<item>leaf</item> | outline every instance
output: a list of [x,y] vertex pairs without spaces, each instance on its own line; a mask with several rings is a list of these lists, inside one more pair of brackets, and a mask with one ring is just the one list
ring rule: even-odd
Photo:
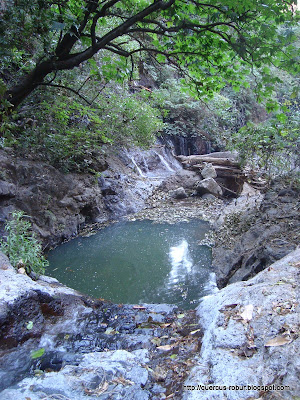
[[179,314],[178,313],[177,318],[180,319],[184,318],[185,314],[181,313],[183,314]]
[[251,304],[244,306],[244,310],[240,315],[244,321],[248,322],[249,321],[252,319],[253,312],[254,308],[252,304]]
[[177,354],[173,354],[169,357],[172,359],[176,359],[177,358]]
[[155,338],[151,339],[151,342],[157,346],[159,346],[161,343],[161,339],[157,337],[153,337]]
[[168,351],[172,350],[175,346],[177,344],[171,344],[173,345],[168,345],[158,346],[157,349],[160,350],[164,351]]
[[33,321],[29,321],[26,326],[27,329],[30,330],[33,328]]
[[32,352],[31,354],[31,358],[34,359],[35,359],[39,358],[43,356],[45,352],[45,349],[43,348],[41,348],[37,350]]
[[113,383],[122,384],[123,386],[130,385],[134,385],[134,382],[130,380],[123,378],[125,377],[119,376],[121,377],[118,377],[112,380]]
[[199,332],[201,332],[201,329],[196,329],[198,330],[191,331],[190,334],[193,335]]
[[269,340],[265,345],[265,347],[275,347],[284,345],[290,343],[290,340],[286,337],[282,336],[278,336],[274,338]]
[[110,327],[108,327],[104,333],[108,335],[113,335],[117,333],[120,333],[114,329]]
[[278,114],[276,114],[276,117],[279,122],[285,123],[287,119],[286,115],[282,113]]

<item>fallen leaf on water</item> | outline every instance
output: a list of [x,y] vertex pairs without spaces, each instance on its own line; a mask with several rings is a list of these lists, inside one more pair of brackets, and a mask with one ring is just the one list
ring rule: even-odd
[[252,304],[251,304],[244,306],[244,310],[240,315],[244,321],[248,322],[249,321],[252,319],[253,313],[254,308]]
[[278,336],[274,338],[269,340],[265,345],[267,347],[273,347],[285,345],[285,344],[290,343],[290,340],[286,337],[282,336]]

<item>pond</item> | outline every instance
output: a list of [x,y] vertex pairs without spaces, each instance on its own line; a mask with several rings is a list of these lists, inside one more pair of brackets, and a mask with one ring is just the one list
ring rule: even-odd
[[163,303],[176,304],[183,308],[192,308],[199,302],[199,298],[211,293],[214,287],[211,271],[211,248],[198,244],[209,230],[209,224],[203,221],[196,220],[174,224],[159,224],[146,220],[140,221],[115,223],[89,237],[79,237],[61,245],[47,254],[50,265],[45,273],[56,278],[62,283],[83,293],[98,298],[102,298],[117,303]]

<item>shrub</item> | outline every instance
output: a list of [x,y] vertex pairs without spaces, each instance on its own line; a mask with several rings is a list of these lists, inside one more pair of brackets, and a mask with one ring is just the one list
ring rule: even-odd
[[12,213],[12,217],[6,224],[5,229],[7,232],[6,240],[0,240],[0,250],[7,255],[12,265],[16,268],[20,265],[24,266],[27,273],[32,271],[37,274],[42,274],[45,272],[45,268],[48,264],[48,262],[42,254],[42,247],[35,235],[31,230],[31,224],[24,219],[25,215],[23,211],[16,211]]

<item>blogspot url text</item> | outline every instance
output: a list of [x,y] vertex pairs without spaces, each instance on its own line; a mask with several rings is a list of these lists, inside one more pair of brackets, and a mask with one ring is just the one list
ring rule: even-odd
[[285,385],[273,385],[275,384],[269,385],[203,385],[199,384],[197,385],[184,385],[183,388],[185,390],[195,391],[193,390],[205,391],[210,390],[208,391],[219,390],[230,390],[239,391],[243,390],[252,391],[278,391],[289,390],[290,388],[289,386]]

